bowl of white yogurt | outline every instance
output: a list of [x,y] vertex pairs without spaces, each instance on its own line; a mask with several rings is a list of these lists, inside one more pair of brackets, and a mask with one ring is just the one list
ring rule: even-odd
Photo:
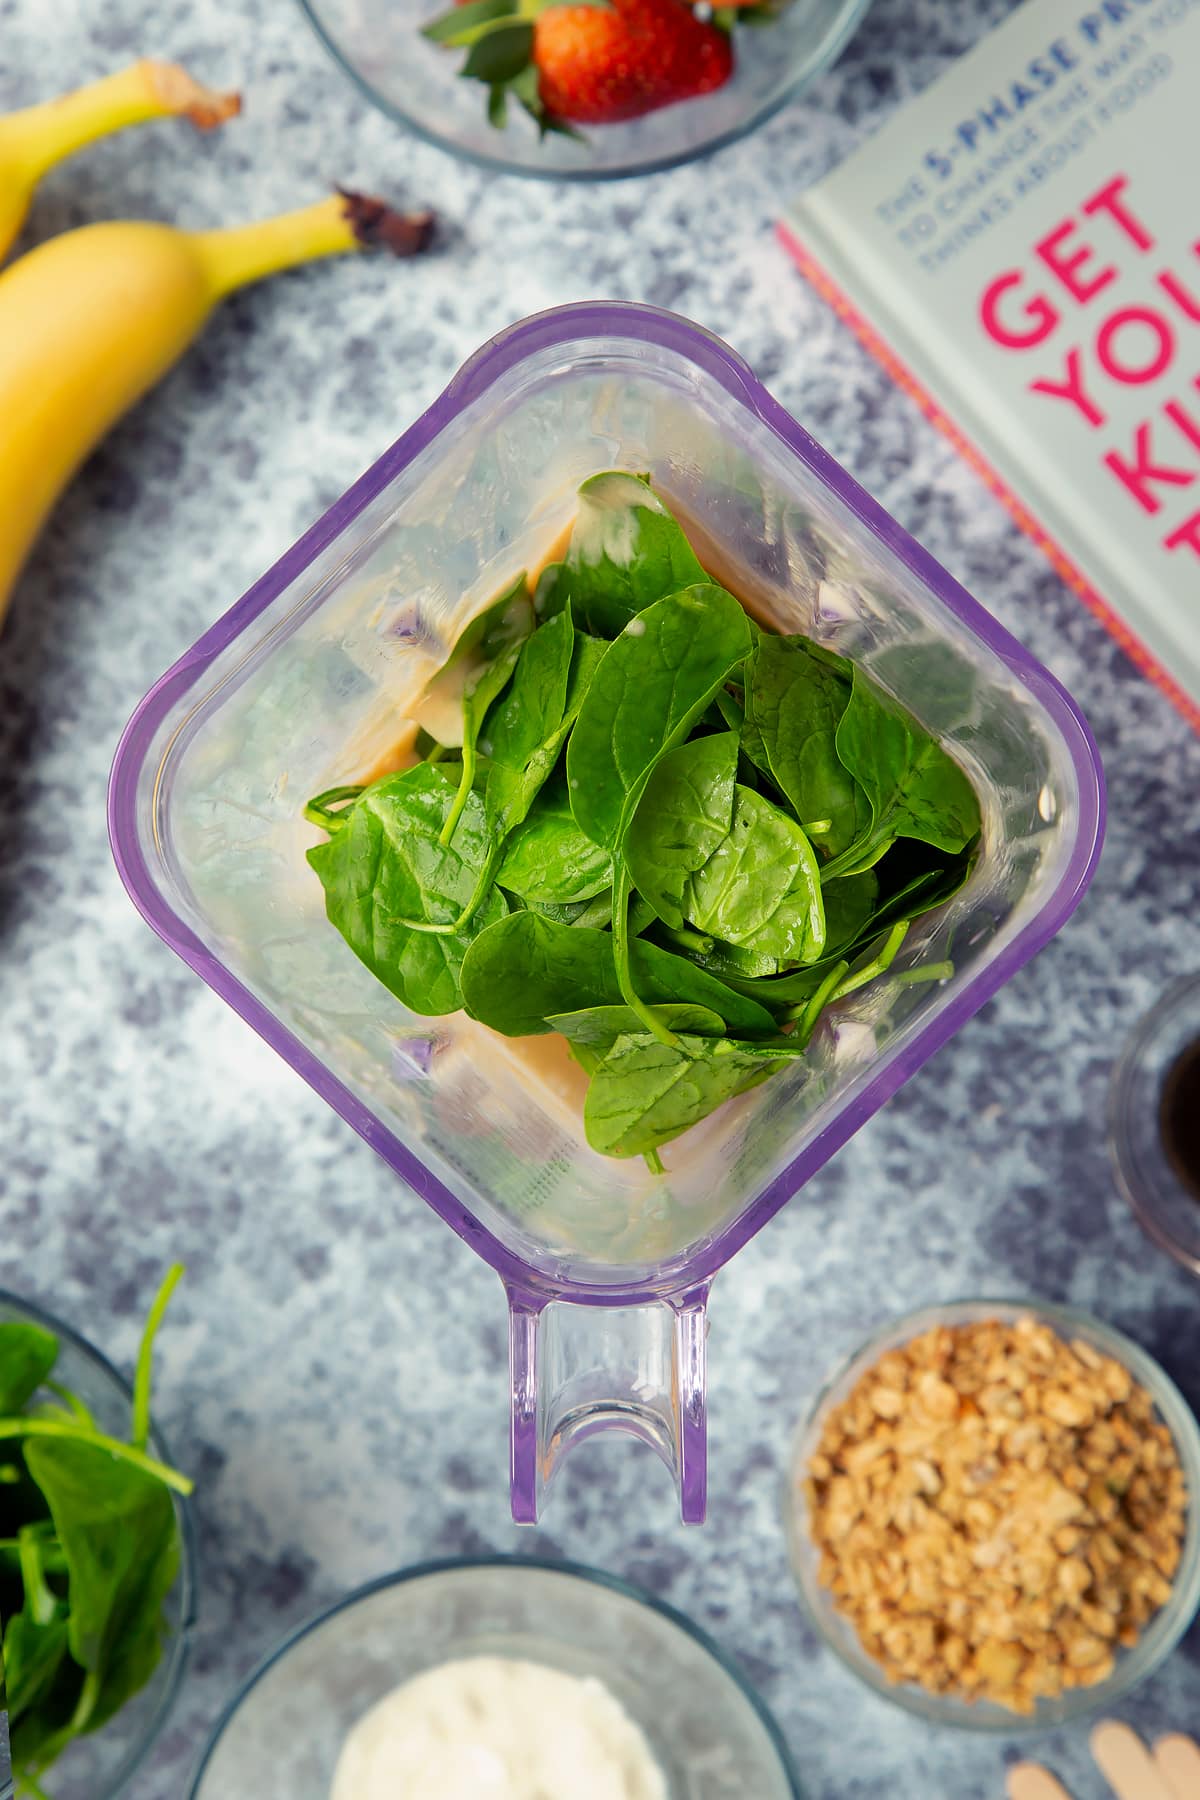
[[802,1792],[781,1734],[762,1702],[719,1648],[680,1613],[614,1578],[576,1565],[497,1557],[423,1564],[360,1588],[303,1626],[253,1672],[218,1721],[191,1786],[195,1800],[516,1800],[781,1800],[801,1800]]

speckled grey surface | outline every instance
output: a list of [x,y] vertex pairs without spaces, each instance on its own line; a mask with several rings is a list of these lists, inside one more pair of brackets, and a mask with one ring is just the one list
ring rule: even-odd
[[[126,0],[100,9],[82,0],[0,0],[0,102],[11,105],[145,51],[186,57],[201,75],[245,84],[246,116],[203,145],[170,124],[99,147],[45,185],[33,235],[105,215],[169,216],[204,224],[300,201],[334,178],[428,199],[454,225],[442,250],[420,267],[364,261],[305,272],[234,300],[183,363],[102,448],[61,505],[23,581],[0,658],[0,1284],[29,1291],[128,1362],[143,1307],[170,1257],[189,1264],[163,1345],[157,1412],[181,1462],[198,1477],[204,1589],[191,1678],[135,1800],[176,1800],[218,1709],[253,1662],[315,1608],[362,1580],[427,1555],[516,1546],[598,1562],[662,1593],[716,1632],[770,1698],[817,1800],[999,1800],[1012,1745],[932,1732],[859,1690],[817,1645],[792,1596],[779,1521],[780,1474],[792,1424],[828,1367],[887,1313],[981,1289],[1038,1292],[1096,1308],[1153,1348],[1200,1399],[1200,1292],[1140,1235],[1115,1192],[1102,1143],[1106,1076],[1123,1034],[1166,981],[1200,963],[1200,743],[1131,667],[945,445],[794,274],[771,232],[782,201],[850,148],[859,122],[913,91],[1007,8],[1004,0],[880,0],[840,67],[750,142],[669,176],[583,191],[485,176],[408,141],[349,91],[286,0]],[[703,1532],[678,1526],[665,1472],[638,1446],[605,1439],[574,1454],[541,1532],[521,1536],[506,1522],[504,1317],[498,1283],[335,1116],[146,930],[119,886],[105,842],[104,783],[119,728],[151,680],[434,398],[461,360],[498,327],[550,303],[604,296],[646,299],[686,313],[729,339],[795,414],[1070,686],[1091,718],[1108,765],[1109,840],[1093,891],[1066,933],[981,1014],[721,1276],[711,1314],[713,1505]],[[1125,1711],[1146,1729],[1195,1723],[1200,1704],[1198,1632]],[[1039,1744],[1080,1800],[1102,1799],[1080,1729]]]

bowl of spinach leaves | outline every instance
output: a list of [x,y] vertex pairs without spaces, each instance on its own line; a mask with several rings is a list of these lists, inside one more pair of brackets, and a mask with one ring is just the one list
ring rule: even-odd
[[192,1483],[173,1466],[149,1413],[153,1342],[181,1268],[169,1271],[147,1316],[131,1386],[93,1345],[68,1326],[21,1297],[0,1291],[0,1617],[15,1793],[30,1800],[111,1800],[121,1792],[166,1720],[185,1670],[196,1588],[195,1543],[186,1502]]
[[[518,579],[470,621],[429,683],[444,722],[447,689],[462,696],[441,741],[422,728],[407,765],[365,786],[342,785],[313,797],[304,814],[325,836],[307,855],[324,888],[327,914],[360,960],[414,1014],[466,1014],[507,1038],[560,1033],[588,1080],[582,1120],[589,1148],[610,1157],[642,1156],[661,1174],[660,1148],[805,1053],[826,1012],[869,984],[886,980],[916,919],[951,900],[969,878],[983,827],[979,799],[961,764],[860,666],[813,638],[768,628],[710,576],[649,478],[613,469],[585,480],[563,556]],[[947,958],[907,964],[892,980],[945,981],[955,970]]]

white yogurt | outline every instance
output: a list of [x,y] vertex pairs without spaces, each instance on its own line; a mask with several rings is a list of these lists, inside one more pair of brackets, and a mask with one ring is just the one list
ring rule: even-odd
[[538,1663],[494,1657],[477,1657],[447,1662],[405,1683],[376,1703],[356,1724],[344,1744],[335,1774],[330,1800],[567,1800],[669,1800],[664,1777],[642,1732],[601,1681],[571,1676]]

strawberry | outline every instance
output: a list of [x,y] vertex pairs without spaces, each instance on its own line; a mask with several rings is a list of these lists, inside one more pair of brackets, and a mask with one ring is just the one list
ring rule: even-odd
[[453,8],[422,29],[432,42],[468,50],[461,74],[485,83],[489,90],[488,114],[494,125],[503,126],[510,94],[535,118],[541,130],[573,132],[576,124],[600,125],[633,119],[667,105],[715,90],[728,80],[734,66],[729,32],[696,17],[688,0],[456,0]]
[[611,10],[587,5],[559,5],[542,12],[535,20],[533,50],[541,102],[551,116],[575,123],[597,125],[633,119],[667,105],[715,90],[729,78],[733,65],[732,44],[727,33],[697,19],[682,0],[613,0]]

